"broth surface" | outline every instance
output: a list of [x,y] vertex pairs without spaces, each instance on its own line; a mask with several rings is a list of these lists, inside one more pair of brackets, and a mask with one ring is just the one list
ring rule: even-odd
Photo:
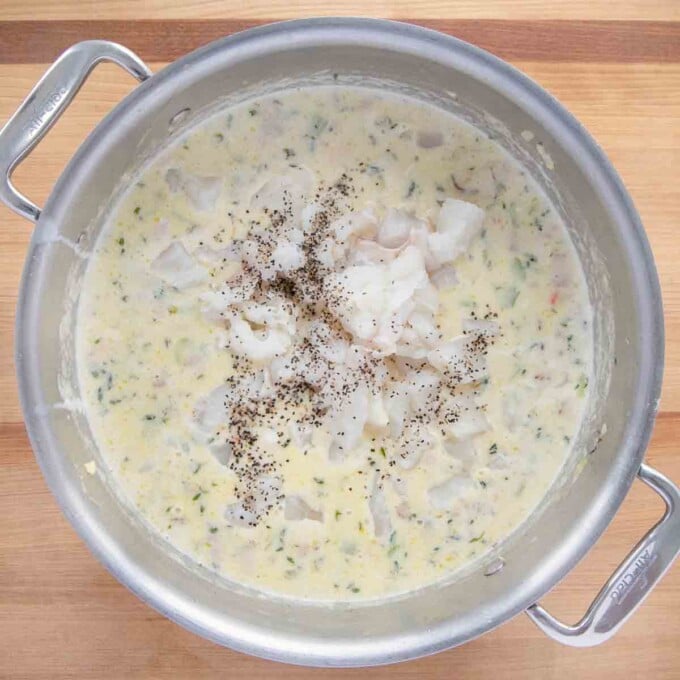
[[520,525],[543,498],[569,454],[584,412],[592,360],[592,315],[582,271],[561,219],[524,169],[478,130],[439,109],[408,99],[360,88],[320,87],[286,91],[223,110],[182,137],[144,169],[116,207],[95,248],[82,289],[78,321],[78,373],[89,421],[104,462],[124,495],[150,525],[179,550],[228,578],[277,594],[323,600],[368,598],[407,591],[440,579],[490,550]]

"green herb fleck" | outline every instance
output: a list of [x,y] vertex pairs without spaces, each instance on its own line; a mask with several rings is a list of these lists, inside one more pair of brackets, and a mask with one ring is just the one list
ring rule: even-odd
[[485,533],[483,530],[482,533],[478,536],[471,539],[470,540],[469,542],[472,543],[478,542],[482,540],[484,537]]
[[516,301],[519,295],[518,289],[514,287],[509,287],[507,288],[501,288],[499,292],[499,301],[502,308],[506,309],[514,307]]
[[323,479],[317,477],[313,477],[313,481],[317,484],[322,485],[325,483]]
[[342,512],[338,510],[336,510],[335,512],[335,516],[336,522],[342,514]]
[[386,451],[385,447],[380,446],[380,453],[383,458],[386,458]]
[[295,565],[295,561],[292,557],[288,556],[286,558],[289,563],[293,565]]
[[498,448],[497,443],[493,442],[489,448],[489,455],[494,455],[498,452]]
[[524,280],[526,277],[526,267],[519,258],[514,258],[512,265],[512,269],[515,274],[520,280]]
[[192,499],[192,501],[196,501],[201,497],[202,493],[200,491],[194,495]]
[[280,531],[279,536],[279,546],[274,550],[277,552],[283,551],[285,538],[286,530],[285,528]]
[[323,132],[327,128],[328,124],[328,120],[317,114],[312,117],[312,129],[317,135]]
[[582,374],[579,380],[575,386],[575,389],[579,397],[583,397],[587,388],[589,383],[588,378],[585,374]]
[[152,414],[147,414],[142,418],[146,421],[152,421],[156,419],[156,415]]

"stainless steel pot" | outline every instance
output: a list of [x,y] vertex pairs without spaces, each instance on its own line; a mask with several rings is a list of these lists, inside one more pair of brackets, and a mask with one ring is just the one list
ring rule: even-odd
[[[108,569],[138,596],[181,625],[216,642],[263,657],[302,664],[344,666],[388,663],[434,652],[468,641],[524,611],[552,638],[579,647],[609,639],[673,562],[680,548],[679,492],[677,486],[642,462],[657,407],[663,364],[663,317],[658,280],[647,240],[630,198],[608,160],[572,116],[532,81],[488,53],[444,35],[405,24],[361,19],[323,19],[269,25],[216,42],[181,59],[154,76],[137,57],[118,45],[96,40],[75,45],[54,64],[0,134],[0,199],[36,224],[22,282],[17,315],[16,360],[23,409],[31,441],[46,480],[73,526]],[[526,163],[563,213],[584,264],[596,313],[596,379],[580,441],[583,457],[573,461],[532,519],[484,560],[453,579],[404,596],[357,605],[328,606],[264,597],[193,566],[146,529],[117,498],[105,474],[86,475],[82,465],[97,453],[78,403],[78,383],[73,367],[73,329],[80,277],[108,206],[140,163],[211,108],[248,93],[306,82],[327,82],[336,77],[338,82],[369,82],[435,102],[477,123]],[[42,211],[14,189],[9,175],[63,112],[95,64],[113,61],[144,82],[99,124],[68,165]],[[611,520],[636,476],[656,490],[666,502],[666,513],[629,554],[576,626],[562,625],[536,603],[586,553]],[[536,135],[532,143],[519,133],[526,129]]]

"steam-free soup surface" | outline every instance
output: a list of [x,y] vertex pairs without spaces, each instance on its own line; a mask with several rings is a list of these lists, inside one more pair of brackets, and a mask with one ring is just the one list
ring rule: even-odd
[[176,142],[142,171],[113,211],[89,263],[79,308],[78,371],[88,416],[104,465],[126,499],[164,539],[203,565],[241,583],[290,596],[330,600],[368,598],[410,590],[440,579],[485,553],[521,524],[544,496],[571,450],[586,403],[591,362],[591,312],[582,274],[563,223],[524,169],[479,131],[435,107],[375,91],[336,86],[286,91],[221,111]]

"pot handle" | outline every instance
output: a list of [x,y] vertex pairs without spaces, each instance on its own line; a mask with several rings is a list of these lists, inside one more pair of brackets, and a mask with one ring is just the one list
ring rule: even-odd
[[134,54],[126,48],[112,42],[100,40],[90,40],[75,44],[61,55],[39,81],[17,111],[0,131],[0,200],[17,213],[34,222],[40,217],[41,210],[14,187],[11,181],[11,175],[20,162],[28,155],[64,112],[94,67],[99,63],[105,61],[116,63],[140,81],[144,81],[152,75],[147,66]]
[[665,513],[657,523],[637,544],[602,588],[580,621],[574,625],[567,625],[557,620],[536,602],[525,611],[533,622],[547,635],[562,644],[578,647],[595,646],[611,638],[633,613],[669,568],[680,552],[680,489],[661,473],[642,463],[637,476],[660,495],[666,504]]

